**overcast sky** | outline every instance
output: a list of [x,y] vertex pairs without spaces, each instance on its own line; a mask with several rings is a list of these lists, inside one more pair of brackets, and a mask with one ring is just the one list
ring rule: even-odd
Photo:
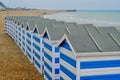
[[11,8],[20,7],[30,8],[45,9],[71,9],[86,10],[120,10],[120,0],[0,0],[0,2],[2,2],[8,7],[13,7]]

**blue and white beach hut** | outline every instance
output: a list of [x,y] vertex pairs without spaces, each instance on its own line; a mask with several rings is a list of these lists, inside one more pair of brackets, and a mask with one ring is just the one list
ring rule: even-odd
[[59,67],[60,69],[59,59],[60,55],[59,54],[59,47],[58,49],[57,44],[60,39],[64,34],[66,31],[66,25],[62,25],[60,28],[60,24],[56,25],[53,24],[51,27],[46,27],[46,28],[43,35],[44,41],[44,76],[45,80],[59,80],[60,78],[60,72]]
[[27,23],[27,19],[26,18],[22,20],[22,25],[21,28],[22,26],[21,32],[21,36],[22,34],[21,39],[21,48],[25,56],[26,54],[26,31]]
[[43,51],[44,47],[43,48],[44,44],[43,43],[44,41],[42,37],[42,35],[45,29],[45,27],[48,27],[52,25],[46,23],[46,21],[50,21],[47,19],[40,18],[38,21],[37,20],[34,28],[33,31],[33,39],[32,37],[33,44],[33,48],[34,60],[34,64],[38,71],[42,74],[44,73],[44,55]]
[[[39,22],[37,22],[33,31],[33,41],[32,39],[33,43],[33,48],[34,60],[34,64],[38,71],[42,74],[43,74],[44,67],[43,62],[43,50],[42,52],[43,48],[43,39],[41,37],[41,33],[42,29],[45,29],[40,20]],[[40,24],[40,25],[39,26],[39,24]]]
[[8,32],[8,28],[9,26],[8,25],[9,21],[9,17],[7,16],[6,15],[5,22],[5,30],[7,34]]
[[17,45],[18,43],[18,27],[17,29],[18,23],[18,19],[19,18],[15,17],[15,24],[14,22],[15,26],[15,41]]
[[12,18],[11,17],[9,18],[8,29],[9,31],[8,32],[11,38],[12,36]]
[[12,20],[13,32],[13,38],[15,41],[15,25],[14,16]]
[[46,26],[47,27],[53,26],[48,22],[53,22],[56,20],[52,20],[40,18],[38,21],[36,21],[35,27],[33,31],[33,40],[32,38],[33,44],[33,48],[34,60],[34,64],[38,71],[42,74],[44,74],[44,51],[43,53],[44,47],[44,40],[42,36]]
[[15,33],[14,35],[15,31],[14,22],[14,17],[12,15],[11,24],[12,36],[11,36],[13,40],[15,37]]
[[22,43],[21,45],[22,40],[21,42],[22,30],[22,26],[21,19],[18,20],[17,31],[17,35],[18,45],[21,49]]
[[32,40],[33,36],[33,30],[35,26],[36,22],[38,18],[39,17],[34,16],[36,17],[31,17],[31,19],[28,19],[26,30],[26,36],[25,34],[26,40],[26,54],[28,58],[32,63],[34,58],[33,51],[33,40],[32,42],[33,38]]
[[[92,27],[80,27],[80,33],[79,33],[79,29],[75,32],[70,35],[64,35],[64,36],[60,41],[58,44],[58,45],[60,49],[60,80],[119,80],[120,78],[120,74],[119,69],[120,71],[120,65],[119,60],[120,62],[120,56],[119,51],[120,49],[117,43],[115,45],[114,43],[114,39],[112,42],[110,37],[105,38],[105,35],[108,35],[108,30],[107,32],[105,31],[102,35],[101,32],[96,29],[98,28]],[[99,38],[101,41],[100,43],[98,40]],[[110,42],[111,42],[111,44],[107,44]],[[117,32],[112,32],[115,33]],[[120,40],[120,39],[116,39],[119,40]],[[81,26],[80,24],[79,26]],[[78,33],[76,33],[77,31]],[[106,42],[103,42],[104,41]],[[105,46],[107,47],[104,47]]]
[[25,34],[26,38],[26,54],[28,58],[32,63],[33,61],[33,55],[32,42],[32,32],[34,28],[35,25],[34,20],[33,22],[32,20],[28,22],[26,29],[26,36]]

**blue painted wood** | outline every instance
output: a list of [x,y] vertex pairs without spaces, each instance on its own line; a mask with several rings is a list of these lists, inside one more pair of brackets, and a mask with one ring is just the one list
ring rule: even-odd
[[19,31],[21,31],[21,28],[18,28]]
[[59,74],[60,72],[58,68],[56,69],[55,70],[55,74]]
[[30,53],[29,53],[26,51],[28,58],[31,59],[31,57]]
[[55,58],[55,63],[59,63],[59,58]]
[[26,44],[27,49],[31,52],[31,48],[27,45]]
[[76,68],[76,61],[66,55],[65,54],[60,52],[60,58],[66,62],[68,63],[75,68]]
[[39,43],[40,43],[40,38],[38,38],[35,36],[33,36],[33,39]]
[[31,45],[31,41],[27,39],[26,40],[29,45]]
[[21,38],[19,38],[19,41],[21,41]]
[[55,47],[55,52],[59,52],[59,48],[57,47]]
[[26,31],[22,30],[22,33],[25,34],[25,32]]
[[69,42],[64,41],[59,45],[62,47],[70,51],[72,51],[72,50],[69,44],[67,43]]
[[31,38],[31,34],[27,33],[27,35],[30,39]]
[[105,68],[116,67],[120,67],[120,60],[104,60],[100,61],[92,61],[80,62],[80,69],[86,69],[99,68]]
[[19,36],[21,36],[21,33],[19,33]]
[[43,37],[44,38],[48,39],[49,41],[49,37],[47,33],[45,33]]
[[22,42],[23,46],[25,46],[25,44],[26,43]]
[[22,48],[22,49],[25,53],[25,48],[23,47]]
[[45,71],[44,70],[44,75],[49,79],[47,80],[52,80],[51,76]]
[[41,67],[39,63],[39,61],[38,63],[35,59],[34,62],[37,66],[39,69]]
[[69,77],[73,80],[76,80],[76,75],[74,74],[62,65],[60,65],[60,70],[63,72]]
[[38,34],[38,31],[35,27],[34,33]]
[[22,36],[22,39],[25,40],[25,38],[26,37]]
[[52,73],[52,68],[45,60],[44,63],[44,67],[45,65],[47,69]]
[[35,50],[34,53],[35,57],[37,57],[40,61],[40,55],[38,53],[37,54]]
[[45,57],[51,62],[52,62],[52,58],[49,54],[44,51],[44,57]]
[[60,80],[66,80],[64,78],[60,76]]
[[45,42],[44,43],[44,47],[51,51],[52,53],[52,46]]
[[20,48],[21,47],[21,43],[19,43]]
[[88,76],[82,76],[81,75],[80,80],[120,80],[120,74],[109,74],[105,75],[100,75]]
[[38,46],[34,43],[33,42],[33,47],[39,51],[40,53],[40,47]]

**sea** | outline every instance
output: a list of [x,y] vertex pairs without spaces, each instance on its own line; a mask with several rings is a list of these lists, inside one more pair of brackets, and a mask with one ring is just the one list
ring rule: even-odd
[[120,10],[77,10],[75,11],[65,12],[49,15],[44,16],[45,18],[56,19],[58,21],[74,22],[75,22],[79,24],[95,24],[93,25],[100,27],[98,26],[102,27],[106,26],[109,27],[114,26],[118,28],[120,28]]

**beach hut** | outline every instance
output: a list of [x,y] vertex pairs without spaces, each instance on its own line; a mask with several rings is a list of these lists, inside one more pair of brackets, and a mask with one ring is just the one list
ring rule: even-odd
[[33,30],[33,40],[32,38],[33,44],[33,52],[34,60],[34,64],[37,69],[41,74],[42,72],[42,68],[41,70],[42,66],[41,59],[42,59],[41,52],[41,42],[42,42],[40,38],[41,36],[40,37],[39,32],[37,26],[35,26],[35,28]]
[[33,45],[33,40],[32,42],[33,35],[32,35],[34,27],[35,27],[35,20],[33,19],[31,20],[29,20],[27,24],[26,31],[26,36],[25,34],[26,40],[26,54],[28,58],[32,63],[34,58],[33,51],[33,47],[32,49]]
[[13,40],[15,36],[14,33],[14,27],[15,29],[14,24],[14,20],[13,15],[11,19],[11,24],[12,36],[11,36]]
[[44,41],[42,37],[43,33],[45,29],[45,27],[48,27],[52,25],[47,22],[51,21],[49,22],[54,21],[56,20],[52,20],[40,18],[40,19],[37,20],[35,26],[33,30],[33,40],[32,38],[33,44],[33,48],[34,60],[34,64],[38,71],[42,74],[44,74],[44,55],[43,51],[44,47],[43,46],[44,44],[43,43]]
[[[119,80],[120,78],[120,74],[119,69],[120,71],[120,65],[119,60],[120,62],[120,56],[119,52],[120,48],[119,47],[117,42],[116,44],[113,38],[113,40],[110,38],[112,37],[108,37],[110,32],[110,30],[108,29],[102,32],[102,29],[100,30],[97,28],[93,26],[92,27],[87,25],[88,26],[84,25],[84,27],[78,27],[82,29],[76,29],[78,30],[70,35],[66,35],[66,33],[61,40],[60,40],[58,44],[60,51],[60,80]],[[116,32],[114,32],[116,30],[112,28],[111,29],[113,32],[111,34],[116,34]],[[119,42],[118,40],[120,40],[115,38],[116,41]],[[107,44],[110,42],[112,44]],[[82,25],[77,25],[80,26]],[[117,34],[119,34],[120,35],[118,32]],[[106,38],[104,37],[107,36]]]
[[12,36],[12,31],[11,24],[11,20],[12,20],[10,16],[8,23],[8,33],[10,36],[11,38]]
[[53,25],[50,27],[46,27],[46,28],[43,34],[44,44],[44,76],[45,80],[59,80],[60,78],[60,72],[59,67],[60,69],[59,59],[60,55],[59,57],[59,47],[58,49],[57,44],[60,39],[67,31],[65,23],[57,22],[52,22],[51,24]]
[[14,29],[13,34],[15,34],[14,37],[14,39],[17,45],[20,46],[19,41],[19,36],[20,38],[19,32],[21,35],[19,28],[20,28],[20,24],[19,19],[18,17],[14,17],[13,21],[14,19],[13,25]]
[[[32,48],[32,39],[31,41],[32,37],[32,30],[34,25],[30,25],[31,22],[30,21],[26,28],[26,36],[25,34],[26,38],[26,54],[28,58],[31,62],[33,61]],[[34,24],[33,22],[32,24]]]
[[10,35],[10,17],[8,15],[6,22],[6,26],[7,30],[6,30],[9,35]]
[[12,20],[13,32],[13,38],[15,41],[15,25],[14,16]]
[[21,35],[22,35],[21,38],[21,46],[22,44],[21,48],[25,56],[26,54],[26,32],[27,22],[27,18],[26,17],[22,20],[22,24],[21,28],[22,26]]
[[5,18],[5,30],[7,34],[8,32],[8,27],[9,17],[7,15]]
[[17,34],[18,38],[17,36],[18,44],[18,45],[21,49],[22,43],[21,45],[22,40],[21,42],[22,34],[22,22],[20,21],[22,21],[19,17],[17,28]]
[[5,19],[5,31],[7,34],[8,28],[7,30],[8,22],[8,16],[6,16]]
[[13,40],[13,20],[11,16],[10,25],[10,31],[11,29],[10,35]]
[[40,18],[40,19],[36,21],[35,27],[33,31],[33,41],[32,39],[33,43],[33,48],[34,60],[34,64],[38,71],[42,74],[44,74],[44,51],[43,53],[44,47],[44,40],[42,36],[45,29],[45,27],[49,27],[53,26],[49,23],[52,22],[56,22],[56,20],[51,19],[53,20],[51,20],[43,18]]
[[5,26],[6,24],[6,28],[8,33],[13,40],[14,38],[14,28],[13,21],[14,21],[12,16],[8,17],[7,16],[7,20]]
[[18,43],[18,30],[17,25],[18,27],[18,20],[16,16],[15,18],[15,24],[14,22],[15,28],[15,41],[17,45]]
[[32,37],[33,44],[33,48],[34,60],[34,64],[38,71],[42,74],[43,74],[44,67],[43,62],[44,61],[43,56],[44,55],[43,52],[43,40],[41,36],[43,31],[44,31],[45,27],[43,24],[45,20],[45,19],[42,18],[37,21],[36,22],[35,26],[33,30],[33,39]]

